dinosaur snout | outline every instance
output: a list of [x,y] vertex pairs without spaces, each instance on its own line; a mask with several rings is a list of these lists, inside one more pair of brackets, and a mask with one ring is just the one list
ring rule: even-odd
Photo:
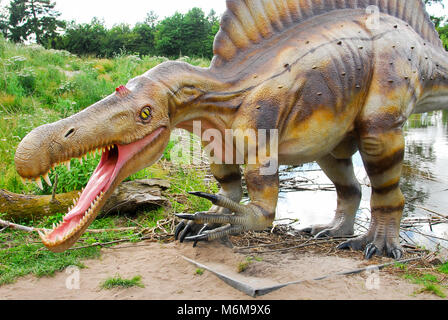
[[16,169],[20,176],[27,179],[35,179],[49,171],[51,165],[50,142],[48,131],[50,125],[44,125],[33,130],[22,140],[17,149],[15,155],[15,161]]

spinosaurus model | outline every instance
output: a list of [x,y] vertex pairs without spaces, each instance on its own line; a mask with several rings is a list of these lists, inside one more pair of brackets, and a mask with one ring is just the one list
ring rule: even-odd
[[[315,160],[336,186],[338,199],[335,217],[331,224],[314,226],[307,231],[316,236],[340,236],[353,234],[354,218],[361,199],[361,188],[355,177],[351,157],[359,149],[372,186],[371,208],[372,216],[370,228],[366,234],[343,243],[340,248],[364,249],[367,259],[376,254],[384,254],[399,259],[402,255],[399,239],[399,226],[405,201],[399,187],[405,145],[402,127],[410,115],[448,107],[448,57],[421,0],[229,0],[214,45],[214,58],[209,68],[199,68],[180,62],[166,62],[131,80],[111,95],[79,113],[55,123],[39,127],[26,136],[18,147],[15,157],[16,168],[22,178],[34,180],[41,184],[41,175],[49,183],[48,172],[54,166],[98,149],[102,152],[101,161],[76,204],[52,231],[40,235],[44,244],[52,251],[61,252],[73,245],[95,218],[108,197],[120,182],[131,174],[151,165],[161,157],[174,127],[192,131],[193,121],[201,121],[204,129],[213,128],[223,132],[227,129],[278,129],[278,160],[280,165],[298,165]],[[197,241],[215,239],[246,230],[263,230],[273,222],[278,199],[279,183],[278,173],[271,175],[259,174],[266,162],[245,165],[244,174],[251,203],[239,204],[242,197],[240,166],[235,164],[211,164],[211,171],[222,188],[217,195],[193,193],[212,201],[214,205],[209,212],[178,216],[183,218],[176,230],[176,239]],[[375,29],[368,25],[371,13],[365,10],[372,5],[378,7],[379,19]],[[258,144],[258,150],[269,149],[270,139]]]

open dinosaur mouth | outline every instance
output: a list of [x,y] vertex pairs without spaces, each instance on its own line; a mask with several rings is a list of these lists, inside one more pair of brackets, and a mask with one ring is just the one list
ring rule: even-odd
[[136,142],[126,145],[114,144],[105,148],[100,148],[103,150],[101,159],[97,167],[83,191],[63,219],[58,225],[53,225],[53,229],[45,232],[39,232],[41,238],[45,245],[50,248],[62,243],[76,234],[83,231],[94,220],[104,203],[105,196],[109,191],[113,192],[112,188],[124,166],[139,153],[148,148],[166,128],[161,127],[146,137]]

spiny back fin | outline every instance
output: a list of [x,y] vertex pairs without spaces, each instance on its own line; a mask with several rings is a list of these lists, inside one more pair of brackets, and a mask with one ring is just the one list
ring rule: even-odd
[[283,31],[312,17],[340,9],[364,9],[372,5],[377,6],[381,12],[399,18],[406,22],[429,43],[442,48],[441,42],[422,0],[227,0],[227,10],[224,14],[221,23],[221,28],[215,39],[214,48],[215,57],[214,62],[215,66],[222,65],[254,46],[279,34]]

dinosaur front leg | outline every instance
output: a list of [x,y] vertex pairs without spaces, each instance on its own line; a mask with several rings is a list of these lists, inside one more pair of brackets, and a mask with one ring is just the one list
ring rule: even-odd
[[318,237],[340,237],[354,234],[354,226],[355,216],[360,204],[361,196],[361,187],[355,176],[351,158],[345,159],[337,159],[331,155],[328,155],[318,161],[319,165],[328,177],[335,185],[337,193],[337,207],[333,221],[329,224],[315,225],[302,231],[310,233]]
[[[217,180],[221,187],[218,195],[222,196],[238,203],[240,202],[243,194],[241,180],[241,173],[239,165],[217,164],[212,163],[210,166],[211,171],[215,178]],[[183,242],[186,237],[196,235],[208,229],[212,229],[218,226],[215,224],[198,224],[190,220],[183,220],[177,225],[175,232],[175,239]],[[207,213],[222,214],[229,214],[233,213],[229,209],[215,205],[213,205]]]
[[347,241],[338,247],[343,248],[351,248],[358,250],[365,248],[365,256],[369,259],[375,254],[381,254],[384,252],[389,256],[399,259],[402,255],[402,250],[400,245],[399,236],[400,221],[405,202],[404,197],[399,187],[399,183],[402,169],[402,163],[404,156],[404,138],[401,128],[383,133],[377,133],[366,135],[361,137],[360,146],[361,154],[372,186],[371,209],[371,225],[366,235]]
[[192,215],[178,215],[179,217],[193,221],[198,224],[222,224],[222,227],[211,230],[205,230],[196,236],[186,237],[185,240],[195,241],[206,240],[215,240],[233,234],[249,230],[260,231],[265,229],[272,224],[275,216],[275,211],[277,203],[279,186],[278,171],[273,175],[263,175],[260,170],[261,165],[246,165],[245,178],[251,202],[246,205],[242,205],[235,201],[221,195],[213,195],[202,193],[192,193],[198,196],[206,198],[213,202],[217,206],[230,210],[234,214],[199,212]]

